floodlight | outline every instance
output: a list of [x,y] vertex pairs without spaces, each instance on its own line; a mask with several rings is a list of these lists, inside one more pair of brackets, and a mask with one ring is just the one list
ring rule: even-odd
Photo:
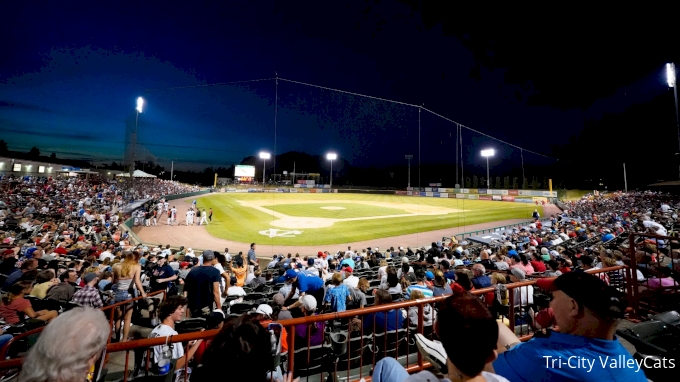
[[261,152],[259,153],[259,157],[260,159],[264,159],[266,160],[271,158],[271,154],[267,152]]
[[142,97],[138,97],[137,100],[137,102],[136,109],[138,113],[142,113],[144,104],[144,100]]
[[495,152],[495,150],[493,149],[486,149],[481,151],[481,155],[484,157],[489,157],[494,156]]
[[667,82],[669,87],[675,87],[676,83],[676,78],[675,67],[674,63],[668,63],[666,64],[666,68]]

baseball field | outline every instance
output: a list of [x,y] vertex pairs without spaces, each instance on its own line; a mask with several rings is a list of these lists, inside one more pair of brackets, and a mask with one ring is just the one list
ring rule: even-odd
[[[315,245],[348,243],[403,235],[509,219],[530,219],[535,206],[531,204],[506,202],[389,195],[341,194],[316,194],[250,193],[232,194],[220,193],[198,198],[198,209],[213,209],[213,220],[206,228],[211,235],[220,238],[244,243],[265,241],[273,245]],[[543,208],[537,207],[541,214]]]

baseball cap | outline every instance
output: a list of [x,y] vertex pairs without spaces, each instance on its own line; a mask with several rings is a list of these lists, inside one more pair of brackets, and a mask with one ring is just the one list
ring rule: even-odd
[[511,269],[511,274],[516,277],[521,281],[524,281],[526,277],[526,272],[522,269],[518,267],[516,267]]
[[317,302],[315,297],[311,295],[305,295],[299,298],[299,300],[303,308],[307,311],[313,311],[315,310],[317,306]]
[[203,260],[206,261],[213,260],[215,257],[215,255],[213,251],[211,250],[204,250],[202,254]]
[[346,266],[341,269],[345,272],[352,273],[353,271],[352,267]]
[[85,283],[86,284],[90,282],[96,278],[97,277],[95,273],[91,272],[88,272],[83,278],[83,279]]
[[432,280],[434,279],[434,275],[432,271],[427,271],[425,274],[425,275],[428,280]]
[[285,301],[285,297],[280,293],[276,293],[273,297],[272,299],[274,303],[280,306],[282,306],[283,305]]
[[266,304],[261,304],[256,308],[255,313],[257,313],[266,315],[270,315],[274,312],[273,311],[272,307]]
[[182,261],[184,262],[180,262],[180,267],[188,267],[189,263],[190,262]]
[[315,260],[314,262],[314,258],[308,258],[308,266],[314,266]]
[[559,290],[589,309],[603,319],[608,319],[623,318],[627,304],[625,296],[612,287],[607,286],[599,277],[585,272],[568,272],[556,278],[550,279],[545,278],[537,280],[536,284],[539,288],[551,291],[555,291]]
[[514,255],[518,255],[518,252],[515,250],[513,249],[508,251],[508,254],[511,258]]
[[401,258],[402,265],[403,264],[409,264],[410,261],[409,261],[408,257],[405,256]]
[[297,277],[298,275],[296,271],[292,269],[288,269],[285,273],[284,277],[286,280],[290,280]]

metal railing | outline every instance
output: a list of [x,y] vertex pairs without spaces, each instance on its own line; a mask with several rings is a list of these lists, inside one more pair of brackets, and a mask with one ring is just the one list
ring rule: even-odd
[[[108,316],[110,332],[110,334],[106,344],[111,344],[111,335],[113,332],[116,319],[115,318],[115,314],[116,308],[121,307],[125,308],[129,304],[146,298],[141,296],[140,296],[128,300],[105,306],[100,309]],[[7,359],[9,352],[12,346],[20,341],[29,337],[30,336],[38,334],[44,330],[46,325],[35,329],[18,334],[8,341],[0,350],[0,360],[4,360]],[[147,294],[147,298],[162,295],[161,302],[166,298],[166,290],[161,291],[158,291]],[[121,316],[125,316],[125,312],[122,312]]]
[[[424,314],[427,305],[434,312],[435,305],[449,296],[441,296],[427,299],[405,301],[336,313],[329,313],[281,321],[282,326],[288,331],[288,358],[283,367],[298,376],[317,377],[323,382],[324,376],[332,373],[339,379],[351,380],[364,378],[368,380],[370,368],[374,367],[377,361],[387,356],[397,358],[409,373],[429,368],[430,364],[425,362],[415,346],[413,335],[418,332],[433,339],[432,321],[425,323]],[[496,286],[470,291],[486,301],[499,320],[513,330],[522,341],[530,339],[538,328],[535,324],[536,314],[544,307],[533,298],[535,279],[506,285],[508,303],[501,306],[501,312],[492,306],[496,297]],[[158,338],[136,340],[118,343],[109,343],[106,347],[107,353],[126,351],[125,371],[129,370],[129,352],[172,343],[185,343],[199,339],[212,339],[219,330],[211,330]],[[311,324],[326,323],[334,332],[344,334],[344,339],[339,342],[328,341],[329,334],[324,332],[324,339],[320,347],[311,343]],[[620,288],[630,296],[631,284],[629,268],[622,266],[593,270],[592,273],[624,272],[627,276]],[[408,313],[412,308],[417,310],[417,322],[411,322],[408,314],[403,320],[408,324],[402,326],[398,323],[402,308]],[[0,371],[20,367],[21,359],[0,361]],[[306,336],[296,338],[296,326],[307,325]],[[128,373],[124,372],[123,380],[127,381]],[[148,353],[145,370],[149,368]],[[395,325],[389,328],[393,318]],[[319,352],[324,352],[323,356],[319,359]],[[300,343],[300,339],[304,339],[306,343]]]

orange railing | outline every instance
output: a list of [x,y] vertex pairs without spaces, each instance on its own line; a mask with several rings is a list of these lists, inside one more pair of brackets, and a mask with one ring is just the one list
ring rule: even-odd
[[[401,360],[406,370],[411,373],[431,367],[416,349],[412,340],[412,334],[419,333],[433,338],[432,326],[424,323],[425,307],[432,307],[449,296],[440,296],[434,298],[405,301],[336,313],[329,313],[289,320],[281,321],[282,326],[288,330],[288,360],[284,366],[290,371],[297,372],[296,377],[309,371],[311,364],[318,361],[312,353],[317,350],[311,344],[311,326],[307,327],[306,343],[300,344],[296,342],[296,326],[325,322],[345,332],[346,349],[340,354],[334,352],[331,345],[323,345],[328,351],[331,361],[306,377],[318,374],[321,382],[326,374],[344,375],[346,379],[370,379],[366,366],[374,366],[377,361],[385,356],[391,356]],[[506,284],[509,302],[506,314],[501,314],[501,318],[506,325],[515,331],[521,341],[526,341],[532,337],[535,329],[531,323],[517,322],[515,316],[534,319],[536,313],[529,314],[534,303],[529,297],[536,281],[529,280],[520,283]],[[141,350],[170,343],[185,343],[199,339],[212,339],[219,330],[211,330],[158,338],[137,340],[118,343],[111,343],[106,346],[107,353],[126,351],[125,370],[129,370],[128,358],[130,350]],[[373,321],[371,326],[376,328],[376,314],[395,310],[398,315],[402,314],[401,309],[407,310],[417,308],[417,323],[412,326],[408,316],[403,319],[407,324],[395,331],[373,330],[364,334],[364,327],[367,319]],[[19,368],[21,364],[21,359],[0,361],[0,370]],[[617,266],[597,270],[593,273],[614,272],[623,272],[630,277],[629,267]],[[471,291],[482,298],[486,293],[493,292],[496,288],[491,287]],[[630,295],[630,279],[626,276],[626,282],[620,287]],[[358,330],[354,330],[352,321],[355,317],[360,323]],[[123,380],[127,382],[128,372],[123,374]],[[300,362],[308,368],[301,371]],[[358,354],[357,358],[352,358],[352,354]],[[147,352],[146,370],[149,357]]]
[[[19,341],[28,337],[39,333],[44,330],[45,326],[43,326],[38,328],[16,335],[5,344],[0,351],[0,360],[5,360],[9,353],[11,346]],[[122,307],[139,300],[143,299],[145,298],[140,296],[135,298],[110,305],[100,308],[104,313],[108,315],[110,330],[110,334],[112,334],[115,322],[115,311],[117,307]],[[163,291],[158,291],[147,294],[147,297],[157,296],[163,294],[161,301],[165,299],[166,291],[162,290]],[[110,335],[107,344],[111,343],[111,337]]]

